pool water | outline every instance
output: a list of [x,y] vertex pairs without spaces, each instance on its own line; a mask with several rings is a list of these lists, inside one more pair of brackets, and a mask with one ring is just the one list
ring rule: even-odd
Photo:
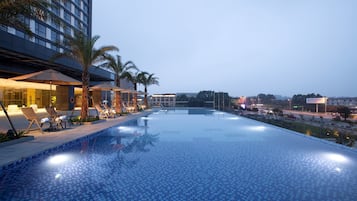
[[0,200],[147,200],[344,200],[357,200],[357,152],[353,149],[237,116],[212,110],[190,109],[188,110],[162,110],[145,117],[124,123],[98,134],[78,140],[63,148],[33,159],[3,172],[0,176]]

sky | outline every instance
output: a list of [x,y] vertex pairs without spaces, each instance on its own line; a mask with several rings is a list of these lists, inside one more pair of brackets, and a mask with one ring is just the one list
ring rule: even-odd
[[155,74],[159,79],[159,86],[152,85],[148,87],[149,94],[166,93],[197,92],[203,90],[210,90],[228,92],[230,96],[254,96],[260,93],[288,96],[299,94],[317,93],[329,97],[357,97],[357,21],[357,0],[197,0],[93,0],[92,35],[100,35],[97,46],[116,45],[120,50],[117,54],[121,55],[123,62],[133,61],[140,70]]

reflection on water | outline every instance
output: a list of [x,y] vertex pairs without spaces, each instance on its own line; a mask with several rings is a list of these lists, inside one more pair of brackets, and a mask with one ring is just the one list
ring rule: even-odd
[[81,142],[81,148],[80,153],[93,154],[107,154],[116,153],[119,157],[119,155],[124,158],[125,154],[141,152],[146,152],[150,151],[150,147],[155,146],[159,139],[159,134],[154,134],[148,133],[147,126],[148,119],[144,119],[144,125],[139,126],[137,120],[131,121],[123,125],[118,126],[110,129],[103,134],[95,137],[92,139],[85,140]]

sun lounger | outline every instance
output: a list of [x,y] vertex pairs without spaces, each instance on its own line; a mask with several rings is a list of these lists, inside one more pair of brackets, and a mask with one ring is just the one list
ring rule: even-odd
[[132,106],[129,106],[125,104],[123,104],[123,110],[126,112],[134,112],[135,110],[136,109]]
[[114,109],[110,107],[106,104],[104,106],[105,110],[107,110],[109,114],[109,116],[114,117],[115,117],[116,113],[115,109]]
[[67,118],[69,125],[73,125],[73,124],[72,120],[76,117],[75,114],[75,109],[73,109],[67,113]]
[[27,133],[29,131],[33,124],[37,125],[42,134],[43,132],[42,127],[44,123],[50,123],[50,119],[48,118],[44,118],[40,119],[34,111],[32,107],[28,107],[24,108],[21,108],[21,110],[23,113],[26,119],[30,122],[28,127],[27,128],[24,133]]
[[58,113],[57,112],[54,108],[55,107],[47,107],[45,108],[48,114],[52,124],[50,125],[52,125],[50,129],[54,129],[53,126],[54,123],[58,129],[60,127],[63,128],[61,129],[66,128],[66,123],[68,120],[66,115],[62,115]]
[[98,104],[93,105],[95,106],[95,108],[97,111],[99,118],[103,118],[108,119],[106,118],[114,117],[114,116],[109,110],[105,109],[104,109]]

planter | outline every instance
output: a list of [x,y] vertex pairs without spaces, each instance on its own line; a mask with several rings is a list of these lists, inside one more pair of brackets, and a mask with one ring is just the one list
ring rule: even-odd
[[20,137],[20,138],[7,141],[0,143],[0,148],[7,146],[9,146],[15,144],[24,142],[32,140],[34,140],[34,136],[24,136]]
[[106,121],[101,119],[99,120],[88,122],[72,122],[73,125],[90,125],[102,122]]
[[106,121],[104,120],[95,120],[97,121],[86,122],[82,122],[82,125],[90,125],[95,124]]

